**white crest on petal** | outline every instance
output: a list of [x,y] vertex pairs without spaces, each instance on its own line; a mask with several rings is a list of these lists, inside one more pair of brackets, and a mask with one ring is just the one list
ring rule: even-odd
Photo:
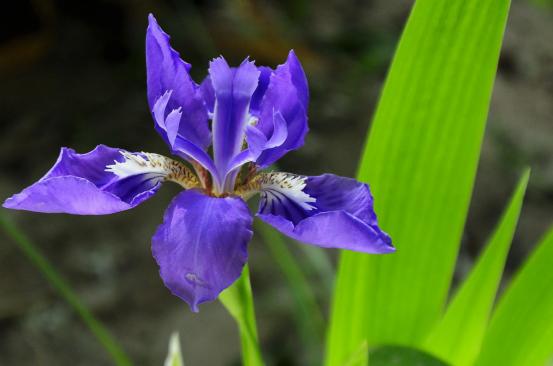
[[283,172],[270,172],[262,175],[261,178],[260,187],[261,193],[269,205],[273,204],[275,200],[279,200],[283,196],[299,205],[302,208],[309,211],[317,208],[309,203],[316,203],[316,199],[303,191],[306,186],[307,177]]
[[126,151],[119,151],[124,158],[124,161],[114,161],[115,164],[107,165],[105,170],[114,174],[120,178],[124,178],[137,175],[145,175],[151,179],[155,179],[159,182],[164,181],[171,181],[177,183],[186,189],[199,187],[200,183],[196,175],[186,166],[182,163],[161,155],[157,154],[143,152],[134,154]]
[[114,164],[106,166],[106,171],[111,172],[121,178],[142,174],[148,174],[159,175],[162,177],[166,176],[169,172],[167,168],[166,158],[160,155],[147,153],[135,154],[125,151],[120,151],[121,155],[126,159],[122,161],[114,161]]

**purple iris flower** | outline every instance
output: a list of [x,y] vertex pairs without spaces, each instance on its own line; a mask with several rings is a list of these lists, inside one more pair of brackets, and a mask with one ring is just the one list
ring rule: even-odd
[[171,202],[152,240],[152,253],[159,267],[163,281],[173,294],[187,302],[193,311],[198,311],[198,304],[213,300],[239,277],[247,259],[247,247],[252,235],[252,216],[245,201],[257,194],[261,195],[257,217],[284,234],[300,241],[322,247],[346,249],[369,253],[389,253],[394,251],[390,237],[378,227],[371,194],[368,186],[353,179],[327,174],[319,176],[304,176],[287,173],[262,171],[288,152],[302,146],[307,132],[308,85],[303,69],[294,52],[290,51],[287,60],[275,69],[256,65],[247,58],[237,67],[230,67],[222,56],[210,61],[208,76],[198,86],[189,75],[191,65],[183,61],[169,43],[169,37],[150,14],[146,38],[147,94],[156,129],[177,159],[147,152],[133,152],[101,145],[82,155],[69,148],[62,148],[58,160],[46,175],[34,184],[6,200],[3,207],[37,212],[85,215],[109,214],[133,208],[154,195],[164,182],[171,181],[184,188]]

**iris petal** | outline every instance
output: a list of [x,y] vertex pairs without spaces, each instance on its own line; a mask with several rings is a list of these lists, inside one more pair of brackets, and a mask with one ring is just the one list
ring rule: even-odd
[[256,157],[256,158],[265,150],[281,146],[286,140],[288,136],[288,133],[286,121],[279,111],[273,111],[273,119],[272,117],[273,126],[270,138],[269,139],[260,129],[255,126],[248,126],[246,133],[248,141],[248,147]]
[[286,139],[287,135],[287,129],[286,122],[280,113],[275,111],[273,119],[274,125],[272,135],[268,140],[264,133],[254,126],[248,126],[246,129],[246,135],[249,142],[248,148],[242,151],[238,154],[228,163],[227,168],[229,172],[227,177],[236,175],[239,167],[249,162],[253,162],[267,149],[278,146],[281,146]]
[[[146,52],[148,99],[150,108],[152,111],[157,100],[168,91],[172,92],[165,109],[167,114],[174,110],[180,109],[182,114],[177,122],[162,129],[156,122],[156,128],[169,145],[167,135],[177,135],[204,150],[211,144],[211,135],[208,122],[208,112],[197,86],[189,74],[191,66],[180,58],[179,53],[174,50],[169,43],[170,38],[160,27],[154,17],[150,13],[146,39]],[[161,118],[156,118],[157,123]]]
[[254,64],[246,59],[238,68],[230,68],[224,58],[220,57],[215,59],[210,63],[209,72],[215,95],[215,101],[213,123],[213,151],[215,164],[221,177],[225,177],[229,170],[228,164],[235,156],[241,152],[248,118],[249,107],[251,98],[258,84],[259,71]]
[[187,190],[176,196],[166,211],[163,222],[158,228],[152,240],[152,250],[154,258],[159,266],[162,279],[171,292],[188,303],[193,311],[198,311],[198,304],[216,299],[220,292],[229,286],[239,277],[247,259],[247,245],[252,236],[252,217],[245,202],[239,198],[234,197],[218,198],[207,196],[197,191]]
[[250,106],[250,110],[252,114],[258,116],[262,100],[265,94],[270,81],[271,73],[272,75],[273,71],[270,67],[263,66],[259,66],[258,69],[260,73],[259,78],[258,85],[252,97]]
[[200,85],[199,89],[199,93],[203,100],[206,107],[211,114],[214,110],[215,100],[215,94],[210,76],[208,74],[204,79]]
[[175,134],[175,130],[171,128],[182,115],[181,108],[167,112],[168,102],[172,95],[173,91],[168,91],[155,102],[152,111],[158,129],[171,149],[172,153],[190,162],[197,162],[211,173],[217,187],[221,186],[219,175],[212,159],[207,152],[188,140],[184,138],[179,134]]
[[304,72],[301,64],[293,49],[289,53],[286,63],[281,67],[287,70],[290,74],[291,80],[294,85],[296,89],[299,100],[303,107],[307,109],[308,105],[309,95],[307,78]]
[[49,213],[65,213],[83,215],[93,215],[108,214],[126,210],[134,207],[153,195],[159,188],[163,179],[163,174],[158,171],[145,171],[141,174],[131,174],[125,177],[120,177],[111,172],[106,170],[106,166],[118,162],[123,162],[125,158],[120,154],[123,150],[100,145],[90,152],[85,154],[77,154],[74,150],[63,147],[57,161],[50,171],[36,183],[9,198],[2,205],[7,208]]
[[[297,240],[323,247],[346,249],[370,253],[388,253],[394,251],[390,237],[378,227],[376,216],[373,209],[373,199],[368,186],[353,179],[340,177],[329,174],[319,176],[305,177],[303,181],[285,181],[271,187],[266,184],[257,216],[283,233]],[[289,175],[292,180],[294,176]]]
[[[302,146],[308,130],[307,119],[308,97],[309,99],[307,80],[300,63],[294,52],[290,51],[286,62],[278,67],[270,76],[269,82],[262,99],[256,95],[252,103],[259,104],[259,121],[257,128],[264,133],[268,140],[274,133],[274,111],[279,112],[286,122],[287,135],[285,141],[277,146],[267,146],[256,160],[257,165],[263,168],[269,166],[289,151],[296,149]],[[255,142],[248,139],[248,145]]]

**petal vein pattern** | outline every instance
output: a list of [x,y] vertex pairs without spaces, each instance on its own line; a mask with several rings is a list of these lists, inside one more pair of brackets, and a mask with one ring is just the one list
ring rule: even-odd
[[239,154],[244,143],[245,130],[249,119],[249,110],[250,100],[258,84],[259,72],[255,65],[247,59],[237,68],[231,68],[221,56],[210,63],[209,72],[215,96],[213,123],[213,150],[215,165],[219,175],[224,181],[224,186],[226,190],[232,189],[234,185],[234,180],[227,181],[227,175],[229,171],[229,164],[235,156]]
[[165,180],[174,182],[186,189],[195,188],[200,188],[200,183],[196,175],[187,167],[183,164],[179,162],[161,155],[157,154],[142,152],[139,154],[133,154],[126,151],[119,151],[124,158],[123,162],[115,160],[113,164],[106,166],[106,171],[110,172],[116,175],[120,178],[126,178],[138,175],[145,175],[149,179],[161,182]]
[[151,175],[147,173],[119,176],[106,170],[108,165],[123,164],[125,160],[124,154],[137,154],[99,144],[93,151],[81,155],[68,148],[62,148],[59,157],[51,170],[37,182],[6,200],[3,205],[7,208],[49,213],[65,213],[81,215],[97,215],[114,213],[132,208],[149,198],[160,188],[162,180],[157,174]]
[[290,189],[279,189],[277,194],[272,188],[273,184],[261,184],[257,186],[262,192],[257,216],[283,233],[299,241],[324,247],[347,249],[371,253],[388,253],[394,251],[390,237],[378,227],[377,219],[373,209],[373,198],[367,185],[350,178],[344,178],[329,174],[318,176],[302,178],[302,180],[287,177],[286,181],[296,183]]
[[262,200],[265,200],[266,204],[265,210],[269,210],[269,207],[276,207],[274,206],[280,204],[285,200],[289,200],[308,212],[316,207],[310,204],[316,202],[315,198],[310,196],[305,191],[307,177],[292,174],[283,172],[273,172],[260,175],[260,188]]
[[152,252],[160,268],[160,274],[165,284],[174,294],[187,302],[194,311],[198,311],[198,304],[216,299],[220,292],[234,282],[240,275],[247,259],[247,246],[252,236],[252,217],[245,202],[236,197],[218,198],[206,196],[194,190],[188,190],[177,195],[166,211],[163,222],[158,228],[152,239]]

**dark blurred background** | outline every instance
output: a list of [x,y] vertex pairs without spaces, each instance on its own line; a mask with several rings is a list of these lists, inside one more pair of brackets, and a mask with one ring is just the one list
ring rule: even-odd
[[[353,177],[372,113],[395,47],[413,0],[348,1],[336,0],[235,1],[25,0],[11,2],[0,24],[0,197],[1,201],[41,177],[54,162],[62,145],[85,153],[101,143],[126,149],[168,153],[154,129],[146,101],[144,43],[148,12],[153,12],[183,58],[193,64],[192,74],[198,82],[204,77],[209,59],[222,54],[235,65],[249,54],[260,65],[275,66],[284,61],[289,49],[294,48],[302,61],[310,82],[310,131],[304,148],[281,159],[281,169],[309,174],[334,173]],[[240,365],[239,344],[235,325],[219,303],[204,304],[197,315],[164,288],[150,253],[150,238],[162,218],[163,210],[178,188],[168,185],[155,197],[132,211],[110,216],[83,217],[3,211],[29,235],[124,346],[138,365],[162,365],[171,331],[179,330],[187,365]],[[507,278],[551,222],[553,201],[553,10],[550,1],[514,0],[507,28],[475,190],[455,278],[460,278],[467,272],[498,218],[524,165],[532,166],[532,176],[522,216],[509,261]],[[110,360],[80,320],[4,233],[0,233],[0,365],[110,365]],[[283,276],[265,244],[256,236],[250,247],[250,263],[262,345],[270,365],[302,365],[317,359],[320,349],[305,349],[293,316],[293,300]],[[307,274],[321,307],[328,312],[330,276],[319,276],[297,244],[289,246]],[[337,252],[326,251],[332,264]]]

